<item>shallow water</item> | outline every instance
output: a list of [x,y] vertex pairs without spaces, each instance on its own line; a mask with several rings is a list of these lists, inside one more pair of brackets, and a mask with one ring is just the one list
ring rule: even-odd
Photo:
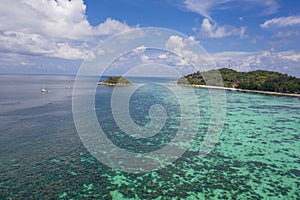
[[[206,89],[194,89],[199,99],[200,119],[193,119],[200,123],[194,144],[181,158],[165,168],[142,174],[134,174],[118,171],[110,168],[95,159],[86,149],[81,142],[75,127],[72,114],[72,90],[66,88],[73,84],[74,77],[52,76],[12,76],[6,75],[0,77],[0,174],[0,199],[80,199],[87,198],[110,199],[226,199],[299,199],[300,169],[300,99],[291,97],[282,97],[226,91],[227,101],[227,113],[224,128],[217,144],[211,153],[203,159],[198,156],[199,146],[208,128],[210,115],[210,98]],[[167,144],[176,132],[179,123],[178,118],[179,112],[178,103],[170,93],[159,87],[146,87],[139,90],[132,96],[130,113],[134,122],[140,125],[145,125],[149,120],[148,111],[150,106],[157,103],[164,105],[168,114],[166,124],[161,133],[147,140],[134,140],[121,132],[114,122],[110,107],[110,98],[113,87],[100,86],[97,90],[95,98],[96,102],[95,108],[99,122],[114,144],[133,152],[149,152],[160,148]],[[50,92],[46,94],[41,94],[40,90],[44,80]]]

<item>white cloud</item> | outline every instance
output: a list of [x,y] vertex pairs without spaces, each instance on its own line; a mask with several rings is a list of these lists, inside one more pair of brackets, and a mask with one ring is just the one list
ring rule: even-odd
[[264,11],[263,9],[262,13],[264,15],[272,14],[277,12],[279,8],[279,6],[276,0],[263,0],[265,1],[257,0],[246,0],[250,3],[255,3],[257,5],[261,5],[259,6],[264,7]]
[[182,38],[178,36],[174,35],[171,35],[166,43],[166,49],[177,54],[178,55],[183,58],[185,58],[194,63],[198,62],[201,60],[199,56],[202,56],[197,54],[191,50],[189,50],[189,47],[193,46],[196,42],[194,38],[195,37]]
[[105,54],[105,50],[104,50],[101,48],[97,48],[96,53],[96,55],[104,55]]
[[192,36],[185,38],[175,35],[171,35],[168,39],[165,44],[166,51],[161,49],[148,49],[144,46],[140,46],[134,49],[134,50],[123,55],[113,62],[107,72],[109,74],[122,73],[128,71],[137,66],[142,65],[146,63],[152,63],[166,65],[173,67],[173,69],[183,74],[191,73],[195,71],[193,66],[188,62],[199,63],[203,63],[203,56],[197,54],[192,51],[190,47],[194,47],[197,42],[195,40]]
[[91,47],[89,46],[89,42],[100,37],[105,37],[123,31],[132,29],[125,23],[109,18],[103,22],[96,26],[92,26],[88,21],[86,15],[86,7],[83,0],[70,1],[64,0],[17,0],[13,1],[5,0],[1,3],[6,6],[0,6],[0,51],[9,53],[13,53],[21,55],[37,55],[67,59],[85,59]]
[[252,71],[261,69],[291,74],[300,77],[300,51],[276,51],[274,48],[267,51],[242,52],[236,51],[231,51],[214,53],[210,55],[216,66],[212,65],[206,65],[203,63],[211,63],[208,57],[204,54],[196,53],[192,50],[194,46],[190,44],[197,42],[191,38],[183,38],[177,35],[171,35],[166,43],[166,50],[171,52],[165,52],[157,51],[159,52],[147,51],[147,50],[138,54],[129,53],[124,60],[120,58],[115,64],[122,67],[122,69],[118,68],[118,70],[127,69],[127,70],[135,66],[146,63],[154,63],[163,64],[174,67],[174,69],[183,74],[193,73],[196,69],[190,64],[201,63],[196,67],[201,67],[200,71],[203,71],[215,68],[228,67],[240,71]]
[[184,46],[183,39],[180,37],[176,35],[171,35],[166,44],[166,49],[169,50],[170,50],[176,53],[181,53],[181,50]]
[[[200,68],[202,69],[197,69],[201,71],[212,69],[215,68],[215,67],[211,59],[203,49],[199,49],[197,45],[198,42],[193,38],[195,37],[182,38],[178,36],[174,35],[172,35],[172,37],[171,35],[166,43],[166,50],[170,51],[167,57],[168,58],[163,60],[168,63],[168,64],[176,67],[181,73],[185,74],[188,72],[190,73],[195,71],[195,67]],[[176,55],[172,54],[175,53]]]
[[[97,36],[108,35],[120,32],[120,31],[129,30],[129,26],[116,20],[109,18],[97,26],[90,25],[85,14],[86,12],[86,7],[83,0],[70,1],[60,0],[55,1],[53,0],[17,0],[13,1],[5,0],[1,3],[7,5],[0,8],[1,15],[0,20],[2,22],[0,29],[8,31],[14,31],[44,35],[50,37],[74,40],[81,40],[85,41],[90,36]],[[7,9],[8,6],[11,9]]]
[[281,53],[280,52],[279,57],[287,60],[296,62],[300,62],[300,52],[296,51],[286,51]]
[[[213,11],[216,10],[221,10],[230,9],[237,6],[238,5],[244,9],[245,7],[249,7],[253,6],[260,7],[264,8],[263,12],[260,13],[270,14],[275,13],[278,9],[279,7],[276,1],[277,0],[264,0],[266,1],[258,0],[242,0],[244,1],[236,0],[186,0],[184,2],[184,6],[186,9],[199,14],[204,17],[209,19],[212,20],[211,16]],[[234,4],[234,6],[229,6],[229,2],[230,3]]]
[[149,62],[150,57],[145,55],[144,53],[141,57],[142,62],[145,63]]
[[93,35],[99,36],[106,35],[110,35],[124,31],[130,30],[131,28],[125,23],[123,23],[119,21],[114,19],[109,18],[104,22],[102,23],[96,27],[92,27],[92,30],[90,34]]
[[55,48],[53,48],[54,50],[49,55],[50,57],[54,57],[68,59],[84,59],[88,57],[89,51],[87,50],[82,50],[82,48],[78,47],[72,47],[70,44],[66,43],[57,43]]
[[227,67],[232,68],[239,71],[250,71],[254,70],[263,69],[273,71],[277,71],[279,72],[292,74],[300,77],[300,72],[299,68],[300,64],[300,51],[285,51],[277,52],[271,49],[270,51],[248,52],[223,52],[215,53],[211,55],[213,59],[218,67]]
[[69,59],[85,59],[89,52],[86,48],[86,44],[82,43],[79,45],[72,45],[67,42],[59,42],[42,36],[37,34],[30,34],[19,32],[13,32],[7,31],[0,34],[0,48],[8,53],[12,53],[24,55],[36,55],[43,56],[60,58]]
[[157,57],[160,59],[166,59],[167,58],[167,54],[161,54]]
[[246,29],[246,27],[244,26],[239,28],[227,25],[221,26],[220,26],[216,23],[212,24],[208,18],[204,18],[200,27],[199,35],[202,37],[213,38],[221,38],[229,36],[238,36],[241,38],[245,37]]
[[145,51],[146,49],[147,48],[143,45],[140,46],[132,50],[132,52],[138,54],[136,53],[141,53]]
[[190,37],[184,38],[184,39],[179,36],[175,35],[171,35],[166,43],[166,49],[171,50],[175,51],[173,52],[177,52],[179,51],[183,48],[190,45],[195,45],[197,42],[193,36],[188,36]]
[[278,27],[282,27],[293,26],[300,25],[300,16],[290,16],[288,17],[284,17],[274,18],[270,20],[265,21],[261,26],[263,28],[268,28],[272,26]]
[[187,9],[191,11],[195,12],[207,18],[211,19],[211,12],[212,8],[219,4],[226,2],[227,1],[219,1],[219,3],[215,1],[203,0],[205,1],[191,0],[185,0],[184,3]]
[[280,31],[274,36],[277,37],[282,38],[283,37],[298,36],[300,35],[299,31],[294,30],[291,30],[287,31]]

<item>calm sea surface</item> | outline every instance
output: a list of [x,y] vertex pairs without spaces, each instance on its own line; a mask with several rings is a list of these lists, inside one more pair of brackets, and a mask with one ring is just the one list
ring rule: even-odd
[[[193,89],[199,99],[200,119],[194,119],[199,125],[195,141],[182,157],[167,167],[147,173],[137,174],[122,172],[112,169],[101,163],[90,154],[83,145],[75,128],[72,112],[72,88],[75,76],[52,76],[30,75],[26,76],[8,75],[0,75],[0,199],[166,199],[300,199],[300,98],[273,96],[226,91],[227,101],[227,113],[224,127],[218,143],[210,154],[203,159],[198,156],[201,142],[206,133],[210,118],[210,96],[206,89]],[[165,146],[176,133],[179,125],[180,107],[174,95],[168,90],[158,85],[150,84],[135,91],[130,101],[130,113],[134,122],[139,125],[144,126],[149,122],[149,108],[154,104],[160,104],[166,107],[168,118],[162,132],[148,140],[134,140],[119,130],[113,118],[110,106],[110,100],[113,87],[98,86],[95,98],[95,108],[100,125],[116,146],[137,152],[149,152]],[[39,93],[44,83],[49,92],[45,94]],[[162,80],[156,79],[155,82],[166,82],[170,84],[172,80]]]

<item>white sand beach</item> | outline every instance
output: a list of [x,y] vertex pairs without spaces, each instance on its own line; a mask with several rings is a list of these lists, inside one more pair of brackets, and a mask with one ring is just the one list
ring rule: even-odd
[[270,95],[285,96],[296,97],[300,98],[300,94],[285,93],[273,92],[267,91],[251,90],[235,88],[225,87],[214,86],[202,85],[184,85],[182,86],[197,87],[203,88],[216,89],[221,89],[225,90],[236,91],[252,93],[266,94]]

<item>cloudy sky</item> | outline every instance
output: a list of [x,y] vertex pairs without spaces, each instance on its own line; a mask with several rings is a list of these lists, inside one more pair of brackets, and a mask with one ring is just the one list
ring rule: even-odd
[[[218,67],[228,67],[241,71],[263,69],[281,72],[300,77],[300,0],[294,0],[96,0],[6,0],[2,0],[0,11],[0,73],[69,74],[75,74],[83,61],[92,49],[96,47],[100,42],[115,34],[140,27],[160,27],[172,29],[188,35],[190,39],[196,41],[203,46],[213,59]],[[148,62],[152,54],[144,51],[140,51],[141,61]],[[157,59],[166,59],[168,54],[159,54]],[[173,39],[178,39],[174,35]]]

